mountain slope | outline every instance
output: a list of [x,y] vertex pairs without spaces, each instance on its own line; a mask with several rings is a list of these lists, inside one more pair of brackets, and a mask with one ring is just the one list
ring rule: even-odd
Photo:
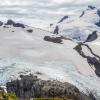
[[58,33],[63,36],[67,38],[69,38],[76,41],[80,41],[82,42],[86,41],[87,37],[95,31],[99,31],[100,33],[100,9],[97,8],[93,6],[88,6],[88,8],[82,12],[82,13],[79,17],[72,19],[74,18],[70,18],[70,17],[59,23],[55,24],[50,28],[51,32],[55,32],[54,31],[58,25],[59,30],[58,28],[59,33],[58,31]]
[[[42,79],[47,80],[49,79],[52,80],[56,79],[63,82],[69,82],[75,85],[82,91],[87,92],[87,90],[93,91],[91,90],[93,90],[97,92],[97,94],[100,94],[100,90],[99,86],[100,82],[100,78],[97,76],[95,72],[88,63],[87,60],[80,56],[76,50],[74,48],[79,44],[77,43],[65,38],[62,38],[62,43],[54,43],[49,41],[45,41],[44,38],[45,36],[54,37],[60,37],[60,35],[54,35],[46,31],[40,29],[34,28],[27,26],[24,27],[26,28],[12,26],[14,25],[13,24],[11,21],[12,24],[8,25],[5,25],[5,22],[0,28],[0,85],[4,85],[9,81],[18,78],[20,74],[28,74],[33,73]],[[91,56],[91,55],[90,51],[86,48],[83,49],[86,54],[87,55]],[[31,32],[29,31],[26,30],[31,30]],[[96,53],[98,52],[93,51]]]

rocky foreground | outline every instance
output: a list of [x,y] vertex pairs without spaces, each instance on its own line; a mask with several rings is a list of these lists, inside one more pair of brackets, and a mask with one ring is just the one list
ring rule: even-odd
[[80,92],[77,87],[76,87],[71,84],[66,82],[64,83],[60,82],[56,80],[51,80],[53,81],[49,80],[47,81],[39,79],[37,76],[31,75],[25,75],[27,76],[21,75],[20,78],[22,79],[18,80],[18,79],[7,83],[7,91],[10,92],[15,93],[17,97],[21,99],[22,100],[26,99],[29,100],[31,98],[68,98],[72,100],[95,100],[94,96],[91,93],[90,96],[87,96]]

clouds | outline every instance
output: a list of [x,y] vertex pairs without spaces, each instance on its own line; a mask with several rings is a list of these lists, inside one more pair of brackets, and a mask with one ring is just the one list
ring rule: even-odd
[[74,4],[80,4],[80,5],[89,3],[92,4],[98,4],[99,3],[100,5],[100,1],[98,0],[83,0],[85,1],[81,0],[2,0],[4,1],[0,0],[0,5],[31,5],[37,2],[38,3],[44,4],[44,5],[49,3],[50,4],[55,5],[53,4],[57,4],[60,5],[58,4],[68,3],[73,5]]
[[100,4],[99,0],[4,0],[0,0],[0,20],[2,20],[6,19],[11,18],[15,20],[25,22],[23,23],[38,27],[42,27],[42,28],[50,24],[51,23],[58,21],[59,19],[65,15],[73,15],[71,16],[78,14],[80,14],[81,10],[88,5],[92,4],[94,5],[98,5]]

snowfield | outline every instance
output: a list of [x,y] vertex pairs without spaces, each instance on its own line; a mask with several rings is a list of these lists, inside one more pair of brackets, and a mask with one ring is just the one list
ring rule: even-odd
[[[91,20],[88,22],[83,21],[83,19],[85,20],[85,18],[83,18],[81,22],[81,18],[73,22],[69,23],[68,24],[68,25],[62,23],[58,25],[60,26],[59,27],[65,28],[61,30],[60,31],[61,34],[55,35],[50,33],[50,32],[43,30],[27,26],[24,27],[26,28],[14,27],[11,25],[4,25],[0,27],[0,85],[4,85],[5,87],[6,82],[19,78],[19,75],[24,74],[28,74],[32,73],[36,75],[40,78],[46,80],[52,80],[56,79],[63,82],[67,82],[71,83],[75,85],[82,91],[87,92],[87,90],[95,92],[100,96],[100,77],[97,76],[94,71],[96,67],[92,66],[92,67],[88,64],[86,59],[79,55],[77,51],[74,49],[77,45],[77,42],[66,39],[61,39],[63,40],[62,44],[50,42],[44,40],[44,36],[48,36],[55,37],[59,36],[64,33],[63,37],[67,35],[66,31],[69,31],[67,32],[72,34],[69,36],[73,39],[74,32],[80,35],[82,39],[82,41],[86,39],[90,33],[96,30],[98,31],[99,29],[97,26],[91,23],[90,24]],[[98,37],[95,41],[84,43],[87,44],[92,48],[93,52],[94,52],[100,56],[100,33],[97,31]],[[85,47],[82,48],[86,55],[91,56],[92,56],[89,50]],[[29,28],[33,30],[33,32],[28,32]],[[71,25],[71,30],[70,28]]]
[[90,6],[80,14],[80,16],[73,18],[70,16],[61,22],[59,23],[53,24],[53,26],[51,26],[49,30],[51,31],[49,32],[53,32],[56,26],[60,27],[59,28],[59,30],[58,30],[60,35],[65,37],[68,38],[69,38],[76,41],[84,42],[87,38],[88,35],[92,33],[92,32],[96,30],[100,32],[100,27],[97,27],[99,26],[95,24],[99,23],[100,25],[99,20],[100,22],[100,9],[96,8],[91,8],[91,6]]

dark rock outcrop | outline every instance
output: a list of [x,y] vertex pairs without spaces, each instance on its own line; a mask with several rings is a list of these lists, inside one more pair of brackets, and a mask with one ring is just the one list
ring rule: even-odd
[[9,19],[5,25],[14,25],[16,23],[14,21]]
[[12,20],[8,20],[6,24],[4,25],[11,25],[15,27],[18,27],[25,28],[25,25],[20,23],[16,23]]
[[97,13],[100,18],[100,10],[98,8]]
[[54,37],[46,36],[45,35],[44,40],[47,41],[55,43],[62,43],[62,37]]
[[54,25],[52,24],[50,24],[50,27]]
[[39,79],[35,76],[31,75],[27,75],[25,76],[21,75],[21,80],[17,80],[13,81],[7,83],[7,90],[8,92],[12,92],[16,94],[19,98],[23,100],[25,99],[29,100],[31,98],[69,98],[73,100],[93,100],[88,98],[90,97],[86,97],[88,96],[82,94],[75,86],[66,82],[64,83],[57,81],[53,80],[55,81],[49,81],[51,80],[46,81]]
[[[100,76],[100,56],[99,56],[93,52],[91,48],[87,45],[82,43],[79,44],[74,48],[80,55],[81,56],[86,59],[87,59],[87,64],[88,62],[89,66],[94,66],[95,68],[95,73],[99,78]],[[93,56],[93,57],[86,55],[84,51],[82,51],[82,46],[88,47],[87,48]]]
[[93,10],[94,9],[97,7],[89,5],[88,4],[88,8]]
[[86,56],[84,52],[82,50],[82,45],[81,47],[82,44],[81,43],[79,44],[74,48],[80,55],[81,56],[84,58],[86,58]]
[[99,21],[94,24],[99,27],[100,27],[100,19]]
[[53,34],[59,34],[59,27],[57,25],[54,30]]
[[31,29],[27,30],[27,32],[32,33],[33,31],[34,30]]
[[4,25],[2,24],[4,23],[0,21],[0,26]]
[[98,36],[97,33],[97,31],[95,31],[91,34],[90,34],[85,42],[90,42],[96,40]]
[[68,18],[68,16],[64,16],[58,23],[60,23],[64,21],[64,20]]
[[25,25],[20,23],[16,23],[12,26],[17,27],[25,28]]
[[83,17],[84,13],[85,14],[84,10],[80,16],[81,17]]

